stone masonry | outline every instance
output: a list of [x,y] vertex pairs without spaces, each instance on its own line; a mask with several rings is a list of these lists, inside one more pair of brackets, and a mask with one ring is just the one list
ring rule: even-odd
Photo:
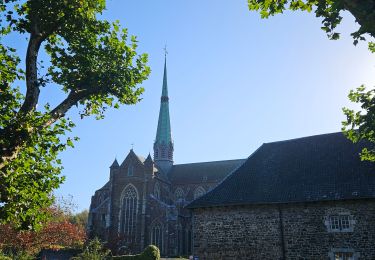
[[[279,259],[332,259],[332,253],[336,250],[353,252],[354,259],[375,259],[375,200],[366,200],[334,201],[310,203],[299,203],[274,205],[255,205],[200,208],[194,209],[193,218],[193,252],[202,260]],[[327,225],[327,220],[332,215],[342,214],[350,214],[352,218],[353,230],[348,232],[332,232]]]

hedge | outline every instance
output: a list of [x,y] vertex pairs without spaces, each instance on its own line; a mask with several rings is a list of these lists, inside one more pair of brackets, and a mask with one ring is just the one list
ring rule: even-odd
[[150,245],[145,248],[145,249],[141,254],[135,255],[114,256],[110,259],[127,260],[160,260],[160,253],[159,249],[155,246],[154,245]]

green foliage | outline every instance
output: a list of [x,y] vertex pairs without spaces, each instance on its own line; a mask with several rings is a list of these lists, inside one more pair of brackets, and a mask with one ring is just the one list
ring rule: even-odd
[[0,260],[32,260],[36,258],[30,255],[25,252],[20,251],[15,253],[11,252],[5,254],[0,252]]
[[[77,139],[67,136],[74,126],[73,122],[65,116],[72,106],[80,106],[81,117],[93,115],[97,118],[103,118],[105,110],[111,107],[117,108],[122,104],[134,104],[140,101],[143,88],[138,86],[150,73],[146,54],[136,55],[137,41],[135,36],[129,38],[126,29],[121,29],[119,24],[97,19],[97,15],[105,9],[105,0],[30,0],[26,1],[8,0],[0,2],[0,216],[0,223],[11,223],[21,229],[37,229],[48,217],[48,212],[40,209],[50,207],[54,198],[49,194],[65,180],[61,175],[62,166],[58,155],[68,147],[72,147]],[[19,69],[21,59],[14,48],[4,45],[1,40],[11,34],[27,35],[29,40],[25,59],[26,71]],[[37,107],[40,92],[53,84],[54,89],[59,85],[66,98],[53,109],[48,103]],[[49,58],[45,63],[37,57],[42,46]],[[24,81],[26,86],[26,94],[22,95],[16,83]],[[41,64],[49,64],[44,74],[40,72]]]
[[6,256],[0,249],[0,260],[13,260],[8,256]]
[[89,241],[83,252],[76,257],[72,258],[72,260],[100,260],[105,259],[109,255],[110,251],[105,249],[104,248],[102,244],[98,238],[94,238],[93,240]]
[[[339,39],[339,33],[335,32],[336,27],[341,23],[343,11],[348,11],[355,17],[356,21],[360,26],[359,29],[351,34],[354,40],[355,45],[361,40],[365,40],[365,34],[375,37],[375,1],[371,0],[273,0],[248,0],[248,6],[250,10],[259,11],[262,18],[267,18],[276,14],[281,13],[287,9],[294,11],[301,11],[314,12],[317,17],[323,18],[321,27],[327,34],[330,39],[335,40]],[[363,85],[354,91],[352,90],[349,95],[349,99],[353,102],[361,105],[362,111],[354,112],[356,111],[343,107],[343,111],[346,116],[346,121],[342,122],[344,134],[355,143],[364,140],[375,143],[375,97],[374,99],[375,90],[366,91]],[[375,161],[375,149],[364,148],[360,155],[362,160]],[[375,42],[368,42],[369,50],[375,54]]]
[[157,247],[153,245],[148,245],[142,253],[138,255],[120,256],[114,256],[110,259],[127,260],[159,260],[160,258],[160,251]]
[[[349,99],[353,102],[361,105],[362,111],[355,111],[347,108],[343,108],[343,111],[346,116],[346,121],[343,122],[343,131],[347,137],[355,143],[356,143],[362,140],[367,140],[371,142],[371,143],[375,143],[375,89],[368,90],[367,91],[363,85],[355,90],[351,90],[349,95]],[[362,160],[375,161],[375,149],[364,148],[360,155]]]
[[358,44],[358,40],[365,40],[364,34],[369,34],[374,37],[375,35],[375,4],[373,0],[360,0],[362,1],[354,0],[248,0],[248,6],[250,10],[259,11],[262,18],[267,18],[276,14],[282,13],[287,9],[294,11],[300,10],[301,11],[314,12],[317,17],[323,18],[321,27],[327,34],[329,38],[334,40],[339,39],[340,34],[335,31],[336,27],[341,23],[343,11],[348,11],[353,14],[360,26],[358,30],[352,33],[354,40],[354,44]]
[[89,214],[88,210],[83,210],[83,211],[76,214],[71,215],[69,219],[69,220],[71,223],[81,227],[85,229],[85,228],[87,224],[88,218],[88,214]]
[[[350,101],[357,104],[361,105],[361,111],[355,111],[351,109],[347,108],[343,108],[343,111],[346,117],[346,121],[342,121],[342,129],[345,135],[352,141],[356,143],[362,140],[366,140],[374,144],[375,142],[375,89],[366,90],[365,86],[363,85],[355,90],[351,90],[348,96]],[[364,148],[360,154],[361,160],[366,161],[370,161],[375,162],[375,148]],[[375,42],[369,42],[368,47],[371,53],[375,53]]]
[[[23,229],[30,229],[34,227],[39,227],[41,223],[45,221],[48,216],[48,212],[41,210],[51,205],[54,199],[49,195],[54,189],[58,188],[64,179],[58,176],[62,170],[61,161],[57,159],[58,153],[66,149],[67,143],[60,138],[75,124],[63,118],[50,127],[43,127],[43,121],[47,119],[49,114],[42,114],[41,112],[33,111],[27,117],[13,124],[23,131],[31,127],[38,127],[39,131],[34,131],[29,134],[16,158],[0,171],[0,201],[5,204],[0,207],[0,219],[4,222],[11,222]],[[0,144],[7,146],[10,139],[1,139]],[[6,122],[6,119],[2,113],[0,116],[0,122]],[[12,125],[12,120],[8,120],[7,123]],[[17,120],[15,114],[13,119]]]

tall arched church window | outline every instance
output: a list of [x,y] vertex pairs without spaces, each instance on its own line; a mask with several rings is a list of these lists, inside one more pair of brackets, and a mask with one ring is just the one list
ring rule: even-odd
[[201,186],[200,186],[196,188],[194,192],[194,199],[198,198],[199,197],[200,197],[206,193],[205,189]]
[[134,172],[134,169],[133,165],[130,164],[128,167],[128,170],[127,175],[129,176],[133,176]]
[[154,188],[154,196],[159,199],[160,199],[161,192],[160,190],[160,186],[158,182],[156,182]]
[[163,229],[161,224],[157,223],[158,224],[154,224],[151,229],[151,238],[150,240],[151,244],[156,245],[162,252],[163,248]]
[[175,191],[175,196],[176,200],[183,200],[185,196],[184,195],[184,190],[183,192],[182,188],[177,188]]
[[121,216],[121,222],[120,229],[127,239],[129,241],[133,241],[133,238],[136,232],[137,215],[138,207],[138,194],[136,188],[132,185],[130,184],[126,186],[126,187],[122,193]]

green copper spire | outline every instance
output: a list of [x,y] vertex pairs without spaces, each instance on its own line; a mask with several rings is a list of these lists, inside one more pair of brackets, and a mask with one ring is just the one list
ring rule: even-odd
[[169,102],[167,80],[167,74],[166,55],[165,57],[164,72],[163,81],[161,101],[159,115],[156,137],[154,144],[154,161],[164,172],[168,172],[170,168],[173,164],[173,152],[174,148],[171,133],[170,119],[169,110]]
[[163,80],[162,93],[162,97],[168,97],[168,93],[167,78],[167,72],[166,61],[166,57],[165,55],[164,71]]
[[168,95],[167,76],[166,60],[165,58],[164,71],[163,83],[161,101],[160,107],[158,124],[156,138],[155,143],[165,144],[169,144],[172,140],[171,135],[170,118],[169,111],[169,99]]

